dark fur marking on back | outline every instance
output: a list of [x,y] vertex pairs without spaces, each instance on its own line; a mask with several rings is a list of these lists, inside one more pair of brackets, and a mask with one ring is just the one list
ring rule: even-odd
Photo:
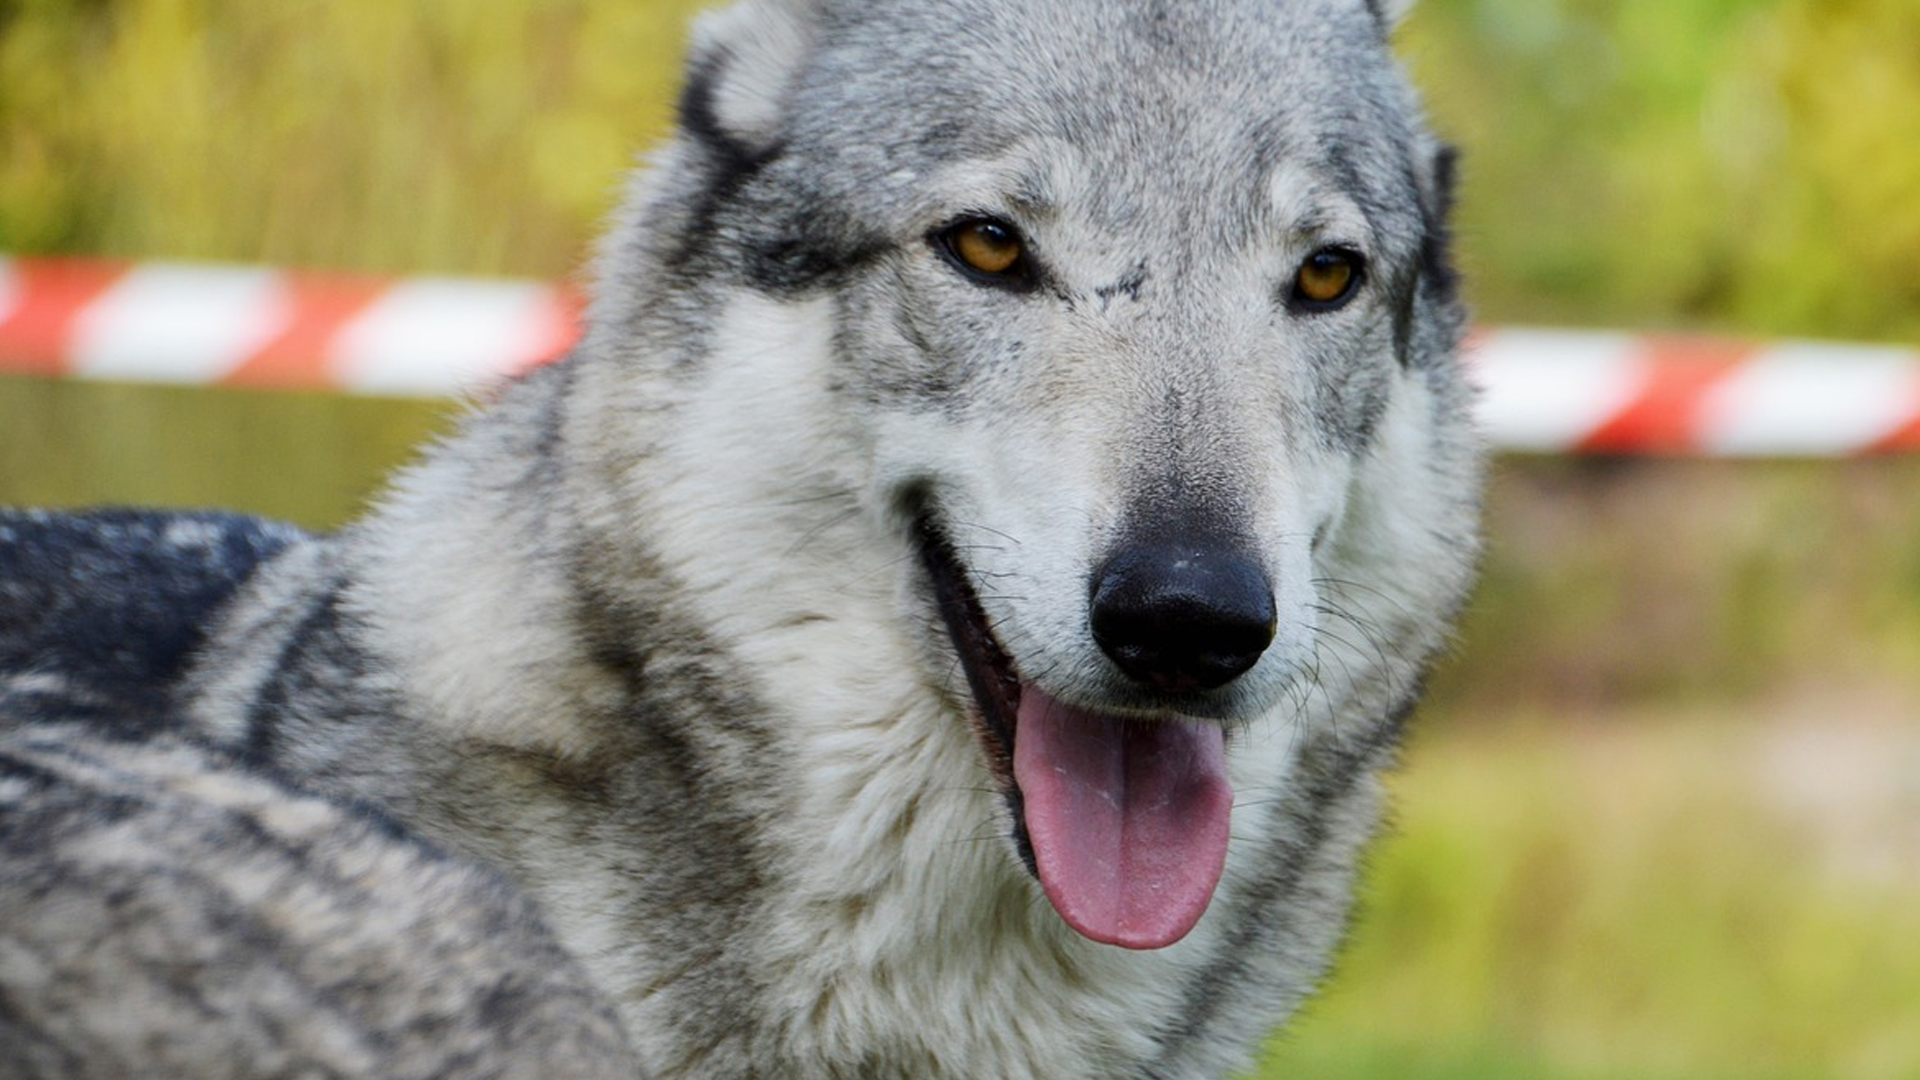
[[280,727],[293,708],[293,699],[315,682],[314,671],[344,669],[358,673],[365,667],[364,660],[353,662],[355,655],[340,633],[344,619],[339,606],[345,579],[336,576],[322,593],[315,596],[295,628],[284,637],[285,646],[274,664],[276,669],[248,710],[242,755],[249,764],[258,767],[277,761]]
[[57,676],[69,687],[60,708],[69,713],[84,711],[103,720],[102,728],[133,735],[173,724],[172,693],[217,611],[256,569],[302,535],[291,527],[234,514],[110,509],[76,513],[0,512],[0,673]]

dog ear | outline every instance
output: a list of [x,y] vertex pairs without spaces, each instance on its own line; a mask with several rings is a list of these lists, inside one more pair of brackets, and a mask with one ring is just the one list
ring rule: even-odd
[[813,44],[815,0],[742,0],[703,15],[694,22],[687,80],[681,106],[681,124],[702,141],[724,143],[731,154],[749,159],[763,157],[776,148],[791,83]]

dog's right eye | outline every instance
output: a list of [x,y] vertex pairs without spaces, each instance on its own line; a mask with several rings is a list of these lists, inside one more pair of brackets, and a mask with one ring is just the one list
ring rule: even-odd
[[997,219],[980,217],[963,220],[944,229],[936,237],[937,246],[961,269],[977,279],[994,284],[1020,286],[1030,281],[1029,265],[1024,242],[1015,227]]
[[1302,309],[1310,312],[1331,311],[1344,305],[1352,296],[1361,281],[1364,263],[1358,253],[1339,247],[1329,247],[1316,252],[1305,260],[1297,271],[1293,291],[1294,302]]

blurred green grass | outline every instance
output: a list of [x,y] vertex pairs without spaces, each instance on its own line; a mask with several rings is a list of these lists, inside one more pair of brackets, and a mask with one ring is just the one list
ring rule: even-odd
[[321,529],[337,526],[356,514],[392,470],[441,429],[457,404],[445,402],[336,397],[309,393],[271,393],[0,377],[0,505],[69,506],[128,504],[239,509]]
[[1920,734],[1908,715],[1851,699],[1842,711],[1823,693],[1740,716],[1721,708],[1651,708],[1571,718],[1564,710],[1461,730],[1430,713],[1407,770],[1396,778],[1399,829],[1379,850],[1367,885],[1368,909],[1331,991],[1277,1042],[1266,1077],[1553,1078],[1571,1080],[1790,1080],[1839,1077],[1902,1080],[1920,1074],[1920,923],[1914,913],[1920,870],[1911,848],[1919,802]]
[[[1920,460],[1828,464],[1508,460],[1496,470],[1487,574],[1396,785],[1400,827],[1375,853],[1364,916],[1329,993],[1275,1044],[1262,1077],[1334,1080],[1900,1080],[1920,1076],[1920,747]],[[620,4],[565,0],[0,0],[0,251],[236,260],[381,272],[575,274],[634,154],[665,130],[690,0]],[[1920,341],[1920,4],[1899,0],[1424,0],[1401,43],[1443,131],[1466,149],[1460,245],[1484,320]],[[326,528],[346,520],[458,405],[0,379],[0,502],[56,505],[113,502],[230,506]]]

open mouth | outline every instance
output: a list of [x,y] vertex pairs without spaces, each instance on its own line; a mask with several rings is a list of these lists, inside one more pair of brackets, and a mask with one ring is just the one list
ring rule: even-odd
[[1224,870],[1232,796],[1225,769],[1224,729],[1219,724],[1110,714],[1062,702],[1024,679],[994,632],[953,545],[929,511],[916,520],[917,540],[935,598],[974,697],[973,724],[985,757],[1013,815],[1015,846],[1059,915],[1073,929],[1092,940],[1133,949],[1163,948],[1185,937],[1205,912]]

